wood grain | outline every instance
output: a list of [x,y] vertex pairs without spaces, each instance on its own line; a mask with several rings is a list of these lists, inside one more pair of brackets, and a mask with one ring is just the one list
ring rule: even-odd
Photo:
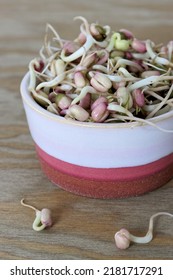
[[[114,244],[114,233],[123,227],[127,227],[132,233],[141,236],[146,232],[150,215],[158,211],[172,211],[173,185],[173,180],[158,190],[140,197],[135,197],[126,199],[108,200],[91,199],[74,195],[66,192],[51,184],[42,172],[36,156],[33,143],[28,128],[19,91],[20,82],[28,67],[28,62],[37,55],[39,49],[42,44],[46,22],[52,23],[64,38],[73,38],[77,35],[79,22],[73,22],[73,16],[82,15],[92,22],[98,21],[103,24],[110,24],[114,29],[123,28],[129,28],[141,39],[151,38],[157,42],[168,42],[172,37],[173,16],[172,18],[173,4],[171,0],[164,1],[110,0],[105,1],[53,0],[46,1],[0,0],[0,116],[0,259],[173,259],[173,221],[168,217],[160,217],[155,223],[154,241],[147,245],[132,245],[127,251],[119,251]],[[33,231],[31,227],[35,213],[30,209],[24,208],[20,205],[20,201],[23,197],[30,203],[39,208],[47,207],[52,210],[54,223],[53,227],[40,233]]]

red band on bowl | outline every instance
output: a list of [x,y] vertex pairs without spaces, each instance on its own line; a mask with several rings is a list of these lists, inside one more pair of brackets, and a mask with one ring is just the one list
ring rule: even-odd
[[65,162],[50,155],[45,152],[36,144],[36,149],[43,171],[52,182],[62,188],[79,195],[96,198],[119,198],[140,195],[153,190],[162,186],[170,180],[173,176],[173,153],[151,163],[139,166],[118,168],[93,168],[80,166]]

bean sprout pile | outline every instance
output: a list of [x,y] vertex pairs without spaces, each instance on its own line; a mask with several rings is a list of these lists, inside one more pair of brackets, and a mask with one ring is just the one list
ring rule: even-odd
[[29,64],[29,71],[30,75],[29,90],[37,103],[50,112],[63,117],[83,122],[107,123],[140,121],[142,123],[149,123],[151,118],[161,115],[172,110],[173,106],[173,41],[169,41],[167,45],[160,44],[156,44],[149,39],[144,41],[138,39],[128,30],[124,29],[114,32],[109,25],[102,26],[96,23],[89,23],[84,17],[78,16],[76,19],[81,21],[80,30],[79,34],[75,40],[64,40],[60,36],[50,24],[47,24],[45,37],[43,46],[40,50],[39,57],[32,60]]

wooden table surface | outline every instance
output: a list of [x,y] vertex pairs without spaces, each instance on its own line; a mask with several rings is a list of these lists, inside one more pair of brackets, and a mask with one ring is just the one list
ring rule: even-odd
[[[22,77],[28,69],[28,62],[37,55],[43,41],[46,23],[50,23],[58,30],[62,37],[72,39],[78,34],[79,22],[73,22],[73,16],[82,15],[92,22],[98,21],[103,24],[110,24],[115,31],[121,28],[127,28],[133,31],[137,37],[143,39],[152,38],[153,41],[167,43],[172,37],[173,19],[172,15],[173,7],[173,1],[129,0],[108,1],[90,0],[85,1],[75,0],[44,0],[40,1],[30,0],[0,0],[0,144],[0,259],[111,259],[173,259],[173,219],[166,217],[160,217],[155,223],[154,240],[146,245],[132,245],[128,250],[122,251],[117,249],[114,244],[114,233],[124,226],[134,234],[141,236],[147,231],[149,218],[153,214],[159,211],[173,212],[173,179],[161,188],[143,196],[124,199],[108,200],[92,199],[78,196],[64,191],[50,183],[42,172],[34,150],[34,145],[29,132],[19,90]],[[32,224],[35,214],[31,209],[23,208],[20,204],[21,198],[25,198],[27,202],[41,209],[46,206],[52,210],[54,223],[53,227],[41,232],[32,231]]]

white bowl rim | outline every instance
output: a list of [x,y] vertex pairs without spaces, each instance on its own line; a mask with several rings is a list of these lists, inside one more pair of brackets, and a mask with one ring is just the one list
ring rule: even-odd
[[[72,125],[85,127],[100,128],[130,128],[138,126],[147,126],[150,124],[139,122],[141,121],[136,121],[124,123],[123,122],[117,123],[103,123],[85,122],[81,122],[76,120],[68,119],[67,119],[62,116],[57,115],[50,112],[40,106],[32,97],[27,89],[27,85],[29,81],[29,72],[27,72],[24,76],[21,82],[20,86],[20,90],[23,101],[33,109],[33,110],[47,118],[51,119],[57,122],[61,122]],[[173,117],[173,110],[170,111],[161,115],[147,120],[148,121],[154,123],[152,124],[157,123],[168,119],[172,117]]]

